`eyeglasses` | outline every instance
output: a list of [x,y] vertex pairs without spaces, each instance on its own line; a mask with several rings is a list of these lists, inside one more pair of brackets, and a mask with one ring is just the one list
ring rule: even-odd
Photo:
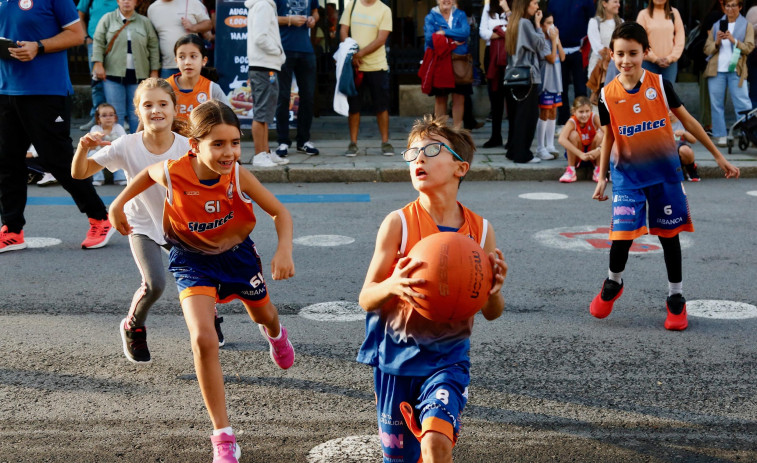
[[737,9],[741,7],[737,4],[730,4],[728,5],[724,5],[724,8],[727,9]]
[[426,157],[436,157],[441,151],[442,147],[446,148],[458,161],[467,162],[446,144],[442,142],[433,142],[423,147],[417,148],[409,148],[401,152],[403,159],[407,162],[411,162],[417,159],[422,151]]

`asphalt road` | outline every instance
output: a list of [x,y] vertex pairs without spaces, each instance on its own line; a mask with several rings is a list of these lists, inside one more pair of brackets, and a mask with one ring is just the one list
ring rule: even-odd
[[[757,461],[757,347],[754,336],[757,318],[690,317],[690,329],[678,334],[663,329],[667,283],[663,258],[653,240],[642,240],[624,272],[626,291],[607,320],[591,318],[587,306],[606,276],[608,256],[601,229],[609,224],[609,204],[592,201],[593,182],[564,185],[554,182],[463,182],[459,200],[491,221],[510,268],[504,289],[506,314],[491,323],[478,316],[472,336],[470,401],[463,414],[463,432],[454,454],[456,462],[553,461],[640,462]],[[87,222],[73,205],[48,205],[67,198],[63,189],[31,187],[29,205],[25,233],[31,244],[46,244],[41,238],[57,238],[60,244],[0,254],[0,462],[206,462],[211,460],[210,424],[195,380],[188,337],[172,284],[148,318],[148,339],[154,363],[136,367],[123,358],[117,327],[140,280],[125,238],[118,236],[103,250],[79,250]],[[274,184],[269,188],[286,200],[295,222],[295,278],[267,283],[297,352],[295,366],[284,372],[272,365],[263,340],[238,303],[222,306],[227,346],[221,351],[230,416],[246,462],[380,462],[370,368],[353,361],[365,330],[356,302],[382,217],[415,198],[410,184]],[[684,292],[691,308],[706,300],[730,301],[755,306],[757,180],[708,180],[687,186],[696,231],[684,240]],[[267,266],[276,244],[271,221],[261,213],[253,237]],[[564,199],[528,199],[518,196],[527,193],[561,194]],[[318,234],[310,243],[345,242],[335,247],[299,244]],[[340,307],[310,309],[311,304],[339,301]],[[99,189],[104,196],[115,196],[118,186]]]

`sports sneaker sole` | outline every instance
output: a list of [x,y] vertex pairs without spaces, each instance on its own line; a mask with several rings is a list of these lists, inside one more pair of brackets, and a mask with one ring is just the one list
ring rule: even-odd
[[688,326],[687,313],[685,305],[683,310],[681,314],[677,315],[672,314],[666,304],[667,313],[667,317],[664,326],[666,330],[675,331],[681,331],[686,330]]
[[105,237],[100,243],[91,246],[85,247],[87,246],[82,245],[82,249],[94,249],[101,248],[107,245],[114,233],[116,233],[116,229],[112,226],[107,233]]
[[147,361],[138,361],[131,356],[128,351],[127,344],[126,335],[124,326],[127,320],[126,318],[121,320],[119,327],[119,331],[121,335],[123,351],[126,358],[131,362],[137,364],[147,364],[151,363],[151,359]]
[[27,243],[23,242],[18,244],[8,245],[1,249],[0,248],[0,253],[18,250],[24,249],[28,247]]
[[625,287],[621,287],[618,293],[612,300],[608,301],[604,301],[601,297],[601,289],[599,294],[593,299],[590,305],[590,314],[596,318],[602,319],[610,315],[613,309],[614,304],[620,297],[623,293]]
[[[261,333],[269,345],[269,355],[274,364],[281,369],[285,370],[291,367],[284,368],[278,365],[276,361],[274,356],[273,351],[274,350],[269,337],[266,332],[264,326],[259,324],[258,326]],[[296,356],[296,354],[293,347],[289,341],[287,341],[292,348],[293,356],[292,360],[293,364]]]

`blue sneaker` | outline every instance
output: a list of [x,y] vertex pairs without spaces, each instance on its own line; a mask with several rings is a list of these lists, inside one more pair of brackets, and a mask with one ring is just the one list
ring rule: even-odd
[[310,156],[319,155],[319,151],[310,140],[301,146],[298,146],[297,149],[298,152],[302,152]]
[[288,151],[289,145],[281,142],[275,152],[279,157],[285,157],[288,155]]

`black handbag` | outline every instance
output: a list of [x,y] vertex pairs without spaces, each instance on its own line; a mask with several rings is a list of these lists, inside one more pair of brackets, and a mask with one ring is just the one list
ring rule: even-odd
[[[532,78],[530,66],[508,66],[505,70],[503,85],[504,87],[509,89],[513,97],[517,101],[523,101],[528,97],[532,89],[533,80]],[[519,99],[515,94],[515,90],[517,90],[527,89],[526,95]]]

